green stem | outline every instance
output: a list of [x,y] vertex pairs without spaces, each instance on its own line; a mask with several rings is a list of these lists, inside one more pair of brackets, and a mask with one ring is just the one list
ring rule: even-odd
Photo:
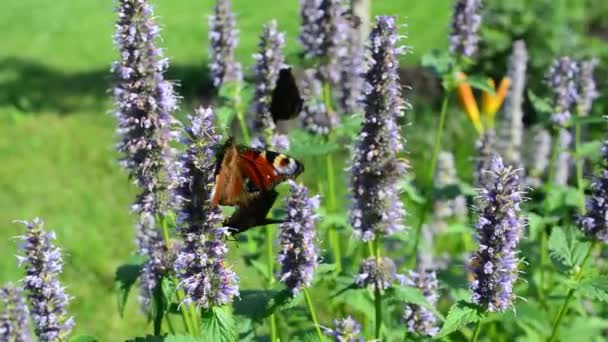
[[241,85],[239,84],[236,88],[234,96],[233,105],[240,127],[244,140],[245,144],[249,145],[251,141],[249,131],[241,106]]
[[547,247],[547,233],[546,228],[548,227],[542,226],[540,234],[541,234],[540,239],[540,282],[538,286],[538,294],[539,300],[541,304],[545,303],[544,297],[545,285],[545,273],[548,261],[547,258],[548,254]]
[[[331,154],[326,154],[327,177],[328,187],[327,191],[329,210],[330,213],[335,211],[337,204],[336,196],[335,191],[334,175],[335,175],[333,162],[333,158]],[[334,256],[334,260],[336,267],[336,272],[340,273],[342,269],[341,256],[341,247],[340,242],[339,235],[334,226],[329,226],[329,242],[332,247],[332,251]]]
[[331,86],[329,82],[325,82],[323,85],[323,94],[322,94],[324,105],[325,103],[326,111],[329,113],[333,112],[332,111],[331,98]]
[[[192,320],[193,318],[189,316],[188,312],[183,304],[181,304],[185,296],[183,290],[178,290],[178,283],[176,279],[172,277],[173,282],[176,288],[176,298],[180,306],[180,310],[184,324],[188,333],[191,334],[197,334]],[[166,248],[169,250],[171,249],[171,244],[169,231],[166,219],[163,215],[160,219],[161,226]]]
[[[444,128],[447,114],[447,109],[449,101],[450,95],[449,91],[446,91],[442,102],[439,123],[437,128],[431,160],[430,169],[428,173],[428,177],[426,187],[427,195],[420,211],[420,216],[415,230],[413,255],[417,256],[417,252],[420,240],[422,227],[427,213],[430,209],[432,205],[432,189],[433,181],[436,169],[438,154],[441,148],[442,138]],[[411,259],[415,261],[415,257]]]
[[552,184],[554,183],[554,179],[556,163],[560,148],[559,139],[559,132],[555,133],[555,131],[552,135],[552,147],[550,160],[548,172],[547,182],[548,184]]
[[[573,296],[576,289],[572,288],[568,292],[566,297],[563,303],[558,312],[558,314],[554,322],[551,335],[547,342],[553,342],[557,336],[557,331],[563,318],[567,312],[569,303]],[[580,281],[583,274],[583,270],[585,265],[590,257],[594,248],[596,244],[596,241],[594,241],[589,248],[583,260],[580,265],[579,269],[574,277],[575,281]]]
[[269,317],[270,331],[270,342],[275,342],[277,339],[277,334],[276,319],[275,314],[271,314]]
[[474,331],[473,335],[471,339],[471,342],[476,342],[480,333],[482,324],[482,322],[483,321],[479,320],[476,325],[476,327]]
[[[583,175],[583,166],[584,158],[580,155],[581,139],[581,123],[577,122],[575,125],[575,145],[576,165],[576,169],[577,187],[580,194],[580,198],[583,199],[585,194],[584,192]],[[586,209],[584,200],[581,200],[579,204],[580,208],[582,214],[585,214]]]
[[169,314],[166,315],[166,320],[169,331],[171,334],[175,334],[175,330],[171,317],[171,315]]
[[311,317],[315,326],[316,332],[319,339],[319,341],[323,341],[323,335],[321,331],[319,322],[317,318],[316,312],[314,308],[313,303],[310,297],[308,290],[306,288],[303,290],[307,305],[311,315]]
[[[273,231],[271,226],[266,226],[266,250],[267,254],[268,280],[269,288],[274,282],[274,266],[273,237]],[[275,341],[277,337],[277,333],[276,318],[274,313],[268,317],[270,330],[271,342]]]
[[[374,291],[375,313],[376,326],[375,333],[375,337],[378,341],[381,339],[382,321],[382,294],[379,288],[375,285]],[[377,263],[381,263],[380,244],[380,238],[378,234],[372,244],[374,249],[373,254],[375,256]]]

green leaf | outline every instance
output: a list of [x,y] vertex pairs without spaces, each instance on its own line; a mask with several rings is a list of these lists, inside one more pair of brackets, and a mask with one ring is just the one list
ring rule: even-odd
[[411,180],[412,179],[401,179],[397,184],[397,188],[399,191],[403,191],[410,199],[412,202],[416,203],[421,204],[425,202],[425,198],[424,197],[420,192],[413,184]]
[[97,342],[100,341],[96,338],[92,336],[84,335],[76,335],[78,336],[74,336],[69,339],[69,342]]
[[201,342],[205,341],[205,340],[199,337],[192,336],[186,335],[169,335],[164,338],[164,342]]
[[560,329],[560,341],[605,341],[605,337],[602,337],[604,332],[608,327],[608,320],[598,317],[589,316],[587,317],[574,317],[572,323],[564,329]]
[[449,72],[454,64],[454,62],[450,54],[442,50],[434,50],[429,53],[423,54],[421,62],[423,67],[430,69],[434,73],[440,78],[444,78],[443,76]]
[[227,135],[226,133],[230,132],[230,126],[236,115],[235,111],[229,107],[220,107],[215,110],[217,121],[217,125],[224,134]]
[[573,228],[564,228],[555,226],[553,229],[548,243],[550,257],[557,266],[563,269],[568,270],[581,263],[589,247],[589,243],[579,241],[580,234],[576,233]]
[[484,318],[485,315],[479,307],[473,304],[464,301],[460,301],[452,305],[442,327],[436,338],[446,337],[453,332],[458,330],[470,323],[477,322]]
[[165,337],[163,336],[156,336],[148,335],[144,337],[137,337],[130,339],[126,340],[126,342],[163,342],[165,341]]
[[531,239],[536,240],[540,235],[545,226],[545,221],[543,217],[537,214],[533,213],[528,213],[527,215],[527,219],[529,235]]
[[429,303],[424,295],[420,289],[414,287],[406,286],[395,286],[387,290],[387,297],[393,300],[406,303],[414,304],[427,309],[431,311],[436,316],[440,319],[444,320],[443,316],[434,306]]
[[251,266],[253,266],[256,271],[267,280],[271,279],[268,273],[268,267],[262,263],[254,259],[251,259],[247,261],[249,262]]
[[280,292],[277,290],[241,290],[239,298],[236,298],[233,305],[234,307],[234,315],[243,316],[255,321],[259,321],[267,317],[267,311],[273,298]]
[[549,101],[545,99],[541,98],[536,95],[530,90],[528,92],[528,97],[531,103],[535,110],[536,111],[547,116],[551,115],[553,111],[553,109]]
[[574,115],[569,119],[570,124],[576,124],[578,123],[582,125],[593,124],[603,124],[607,123],[606,118],[602,116],[586,116]]
[[592,141],[590,142],[582,143],[579,149],[579,157],[592,159],[593,160],[599,160],[601,157],[601,152],[602,142],[598,141]]
[[605,303],[608,303],[608,276],[597,276],[585,279],[584,279],[573,287],[576,290],[584,297],[591,298],[589,299],[599,300]]
[[341,145],[334,141],[328,141],[325,137],[312,134],[304,130],[300,129],[291,132],[289,136],[290,140],[290,145],[289,154],[300,158],[310,156],[323,156],[331,153],[341,148]]
[[488,83],[488,79],[490,79],[486,76],[478,75],[474,75],[470,76],[467,76],[466,81],[466,83],[470,85],[473,88],[481,90],[491,95],[495,95],[495,89],[491,87]]
[[232,314],[227,307],[214,307],[202,313],[201,331],[205,341],[224,342],[231,342],[236,341],[237,335],[235,322]]
[[147,259],[145,256],[136,255],[129,258],[126,263],[123,264],[117,268],[115,276],[115,287],[117,298],[117,303],[120,316],[123,317],[126,303],[132,286],[136,282]]

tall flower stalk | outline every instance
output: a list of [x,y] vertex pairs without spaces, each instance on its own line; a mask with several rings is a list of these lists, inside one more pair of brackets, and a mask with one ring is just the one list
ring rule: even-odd
[[481,0],[457,0],[453,11],[452,18],[451,31],[449,39],[450,52],[457,56],[470,58],[474,56],[478,49],[479,38],[478,31],[481,25]]
[[365,47],[360,35],[359,25],[361,25],[360,19],[353,15],[347,22],[347,31],[345,43],[345,53],[340,58],[340,62],[341,72],[339,86],[339,101],[342,111],[346,114],[363,113],[363,88],[365,84],[364,76],[366,71]]
[[151,6],[144,0],[119,0],[116,10],[118,17],[114,39],[121,58],[112,65],[115,78],[114,94],[116,101],[115,115],[118,121],[120,141],[116,147],[123,155],[121,162],[139,188],[140,192],[132,209],[138,216],[136,227],[136,241],[139,254],[148,257],[140,279],[140,299],[143,310],[147,311],[153,291],[163,273],[167,271],[166,249],[160,232],[157,227],[170,207],[170,199],[172,171],[170,166],[173,162],[174,152],[170,145],[174,137],[172,112],[177,109],[177,99],[174,93],[172,83],[164,79],[163,73],[168,69],[168,60],[164,57],[161,49],[156,47],[160,29],[155,22]]
[[[391,263],[380,255],[381,237],[390,235],[405,229],[403,222],[405,215],[405,208],[399,197],[398,180],[404,176],[408,165],[397,156],[403,149],[403,143],[398,122],[409,104],[402,98],[398,72],[398,56],[404,52],[405,48],[399,45],[395,18],[390,16],[377,16],[375,25],[370,34],[369,45],[370,67],[366,74],[364,122],[354,149],[353,158],[350,168],[351,176],[352,202],[350,221],[353,227],[355,236],[370,245],[370,258],[363,262],[360,275],[372,274],[365,269],[381,270]],[[380,338],[382,322],[382,286],[377,285],[374,290],[376,319],[376,338]],[[359,283],[366,283],[368,278],[363,279],[359,277]]]
[[361,325],[355,320],[350,316],[342,319],[338,319],[334,320],[334,329],[324,327],[325,334],[333,338],[333,341],[338,342],[364,342],[364,339],[361,335]]
[[68,317],[67,307],[71,298],[66,292],[58,279],[63,267],[63,262],[60,249],[53,244],[56,237],[54,231],[48,232],[43,229],[43,222],[37,218],[30,222],[22,221],[26,228],[25,234],[19,238],[23,241],[20,248],[23,255],[18,257],[19,264],[25,269],[25,276],[22,283],[29,302],[36,335],[40,341],[47,342],[63,341],[68,337],[74,326],[74,317]]
[[238,295],[238,280],[234,271],[226,265],[225,256],[228,250],[223,240],[228,228],[220,226],[223,220],[220,208],[211,208],[210,201],[214,178],[214,146],[219,143],[219,137],[216,133],[213,125],[214,115],[211,109],[200,109],[192,116],[188,116],[189,126],[185,128],[185,134],[182,140],[187,149],[179,157],[177,163],[180,170],[176,192],[180,205],[177,216],[177,227],[184,240],[183,246],[178,253],[174,266],[179,280],[178,287],[186,292],[185,304],[193,303],[198,307],[206,309],[231,303],[234,297]]
[[[429,310],[416,304],[406,304],[404,309],[403,318],[409,332],[429,336],[435,336],[439,330],[437,323],[437,317]],[[425,297],[428,303],[435,306],[439,298],[437,291],[438,283],[435,271],[430,269],[420,269],[417,271],[411,271],[407,277],[406,284],[420,289]]]
[[521,213],[520,205],[523,194],[520,188],[520,182],[518,172],[511,167],[504,165],[500,156],[494,155],[489,166],[485,171],[486,176],[482,178],[481,188],[477,206],[479,217],[476,227],[476,239],[479,244],[479,248],[470,259],[470,267],[473,278],[470,287],[472,294],[472,301],[484,307],[491,312],[503,312],[513,305],[516,297],[512,290],[519,273],[518,268],[519,259],[517,255],[517,245],[523,234],[525,223]]
[[252,122],[253,134],[256,141],[255,145],[266,147],[267,146],[281,150],[286,150],[289,146],[287,136],[278,134],[276,126],[271,114],[270,110],[272,95],[274,89],[281,69],[285,68],[285,61],[282,50],[285,44],[284,34],[278,31],[277,22],[274,19],[264,26],[258,47],[258,52],[253,55],[256,62],[253,68],[255,87],[254,98],[251,110],[253,118]]
[[0,287],[0,311],[0,341],[4,341],[25,342],[32,341],[29,331],[29,311],[26,305],[24,296],[21,288],[9,283],[4,286]]
[[294,296],[303,290],[318,336],[322,339],[319,323],[307,288],[311,285],[315,270],[319,262],[319,250],[317,244],[315,226],[317,218],[315,212],[319,206],[319,196],[308,197],[308,188],[293,181],[289,181],[290,189],[290,194],[286,204],[287,217],[280,227],[279,240],[280,248],[278,260],[281,265],[279,280],[285,284],[287,288]]
[[238,83],[242,82],[242,71],[240,63],[235,59],[234,52],[238,44],[239,36],[239,32],[236,26],[235,16],[233,12],[230,0],[216,0],[214,11],[214,15],[209,16],[208,20],[209,32],[209,67],[214,86],[219,87],[227,82],[234,82]]
[[509,63],[508,77],[511,81],[511,87],[506,98],[499,133],[500,138],[497,146],[506,163],[518,167],[523,164],[521,151],[523,143],[523,103],[526,87],[526,74],[528,55],[524,40],[518,40],[512,44],[512,52]]

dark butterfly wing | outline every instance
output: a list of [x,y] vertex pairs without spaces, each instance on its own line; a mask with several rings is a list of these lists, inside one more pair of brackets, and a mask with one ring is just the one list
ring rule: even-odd
[[228,218],[223,222],[224,226],[228,227],[231,233],[236,234],[246,231],[251,228],[258,226],[269,224],[279,223],[283,221],[266,218],[266,216],[272,207],[277,198],[278,194],[275,190],[263,191],[245,206],[238,207],[236,211]]
[[285,68],[280,70],[276,84],[272,94],[270,109],[274,121],[281,120],[288,120],[297,116],[300,112],[302,108],[303,102],[294,77],[290,68]]

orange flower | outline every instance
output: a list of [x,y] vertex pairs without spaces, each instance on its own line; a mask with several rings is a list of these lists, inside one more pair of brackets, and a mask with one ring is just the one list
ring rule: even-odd
[[[492,95],[484,91],[482,94],[482,111],[485,116],[488,117],[489,121],[493,123],[495,115],[498,111],[503,103],[510,85],[510,80],[508,77],[504,77],[501,81],[497,90],[494,95]],[[496,90],[494,81],[489,78],[488,83],[492,88]]]
[[466,75],[462,72],[457,73],[457,78],[459,82],[457,88],[458,96],[461,105],[466,113],[473,124],[478,133],[482,134],[483,130],[483,126],[480,118],[480,114],[475,97],[474,97],[472,89],[468,83],[466,83]]

